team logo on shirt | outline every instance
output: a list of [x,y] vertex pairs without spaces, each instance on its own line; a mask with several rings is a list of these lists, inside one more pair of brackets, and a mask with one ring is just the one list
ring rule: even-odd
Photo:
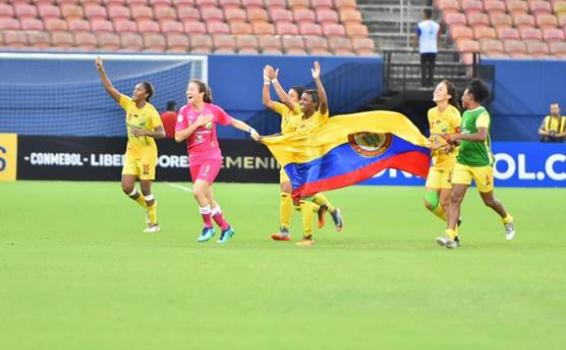
[[378,156],[382,154],[388,150],[391,144],[392,140],[392,135],[389,133],[380,134],[364,132],[348,135],[348,140],[351,147],[359,154],[365,157],[374,157]]

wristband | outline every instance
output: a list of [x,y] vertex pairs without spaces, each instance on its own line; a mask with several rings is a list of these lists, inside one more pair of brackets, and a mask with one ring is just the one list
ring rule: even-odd
[[278,82],[277,78],[274,79],[273,80],[272,78],[271,83],[276,84],[274,83]]

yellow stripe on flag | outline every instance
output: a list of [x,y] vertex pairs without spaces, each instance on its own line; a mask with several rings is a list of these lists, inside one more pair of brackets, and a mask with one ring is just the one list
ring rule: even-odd
[[329,119],[327,123],[312,131],[299,131],[279,136],[264,137],[262,141],[270,150],[283,167],[290,163],[305,163],[321,157],[336,147],[347,142],[349,135],[363,132],[374,133],[391,133],[413,144],[425,147],[429,146],[429,141],[407,117],[400,113],[389,111],[371,111],[366,112],[335,116]]

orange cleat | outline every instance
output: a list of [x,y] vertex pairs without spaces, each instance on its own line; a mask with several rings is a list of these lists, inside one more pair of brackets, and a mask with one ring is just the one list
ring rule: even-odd
[[290,241],[291,239],[291,235],[289,234],[283,234],[279,232],[277,233],[273,233],[271,236],[272,240],[279,241]]

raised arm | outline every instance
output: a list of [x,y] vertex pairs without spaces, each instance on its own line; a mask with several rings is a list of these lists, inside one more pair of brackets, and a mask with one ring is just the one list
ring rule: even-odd
[[324,115],[328,113],[328,99],[323,85],[320,78],[321,68],[319,62],[315,60],[313,69],[311,69],[312,76],[315,82],[320,103],[319,108],[320,113]]
[[288,95],[278,80],[278,69],[274,69],[274,68],[268,65],[266,68],[266,72],[267,76],[271,82],[279,99],[281,103],[285,104],[290,110],[294,110],[295,107],[293,103],[290,99]]
[[115,101],[119,103],[121,94],[119,91],[114,88],[104,69],[102,59],[98,56],[95,61],[96,68],[100,76],[100,78],[102,82],[105,89],[108,93]]
[[271,98],[270,91],[270,80],[267,74],[267,68],[270,66],[265,66],[263,72],[264,82],[262,92],[262,102],[264,106],[272,110],[276,109],[275,108],[275,105]]

